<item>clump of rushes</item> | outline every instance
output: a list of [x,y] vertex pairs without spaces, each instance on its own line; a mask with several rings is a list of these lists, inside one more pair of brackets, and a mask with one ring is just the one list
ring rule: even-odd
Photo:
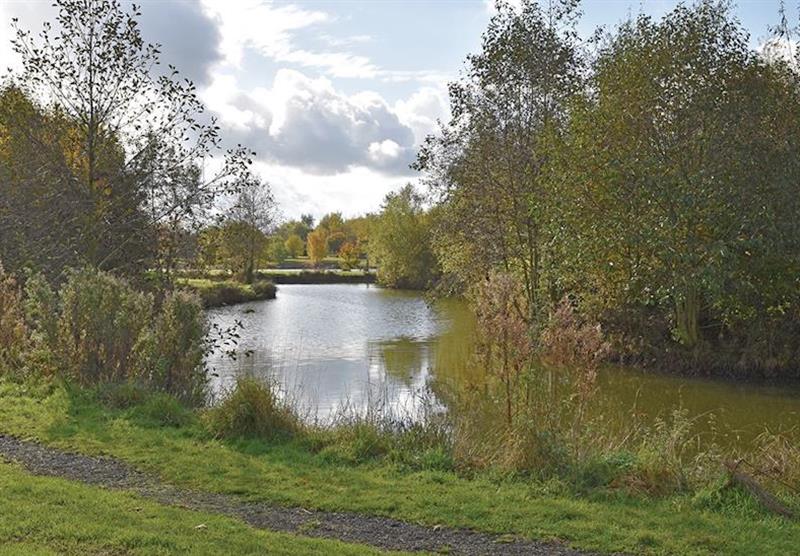
[[300,420],[291,407],[278,396],[277,388],[273,383],[263,382],[253,378],[244,377],[238,379],[234,388],[219,404],[205,412],[204,420],[210,432],[220,438],[240,438],[244,437],[268,439],[284,436],[290,436],[300,431],[301,427]]

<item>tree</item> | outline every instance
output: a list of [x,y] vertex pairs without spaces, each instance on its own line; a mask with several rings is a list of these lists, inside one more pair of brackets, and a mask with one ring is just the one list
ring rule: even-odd
[[360,252],[356,244],[352,242],[346,242],[341,248],[338,253],[338,255],[341,259],[340,265],[343,270],[351,270],[357,267],[360,254]]
[[[167,75],[156,75],[160,52],[158,46],[146,43],[140,35],[138,7],[125,12],[117,0],[56,0],[58,31],[47,22],[37,39],[14,22],[16,37],[12,43],[23,64],[21,79],[34,98],[47,104],[45,111],[66,130],[58,145],[37,143],[40,147],[64,151],[72,187],[55,191],[49,202],[54,220],[62,217],[58,210],[64,197],[78,195],[84,205],[81,226],[88,231],[83,235],[80,256],[84,263],[103,268],[127,267],[132,260],[144,262],[148,255],[131,248],[136,245],[162,245],[150,239],[153,229],[163,226],[173,227],[176,220],[193,220],[222,194],[234,191],[240,175],[250,163],[251,152],[239,147],[227,153],[219,171],[204,177],[194,169],[220,150],[219,130],[212,117],[208,122],[192,82],[180,79],[177,70],[170,67]],[[60,154],[52,151],[44,156],[56,159]],[[186,179],[173,181],[179,173]]]
[[332,253],[338,253],[343,244],[350,239],[345,223],[340,212],[326,214],[320,221],[317,228],[325,231],[328,243],[328,251]]
[[318,266],[327,255],[328,254],[327,237],[324,229],[319,229],[319,228],[309,234],[307,240],[307,249],[308,255],[315,267]]
[[800,260],[800,231],[796,216],[800,210],[800,169],[796,163],[798,119],[799,78],[786,64],[765,64],[748,48],[748,37],[723,4],[703,3],[693,7],[680,6],[658,23],[643,16],[623,26],[601,51],[588,94],[576,105],[563,182],[577,184],[568,194],[570,256],[583,282],[584,295],[606,311],[621,307],[655,308],[668,320],[674,339],[691,352],[738,329],[763,334],[762,338],[736,342],[768,345],[767,352],[781,352],[774,326],[769,333],[762,328],[798,301],[795,278]]
[[198,262],[201,267],[208,269],[222,264],[223,254],[224,250],[223,245],[223,228],[219,225],[214,225],[202,229],[198,234]]
[[268,242],[267,252],[266,254],[268,259],[272,262],[279,264],[283,263],[291,254],[287,248],[282,238],[278,237],[272,237]]
[[378,280],[387,286],[404,288],[421,289],[430,286],[438,273],[436,261],[430,246],[431,236],[430,219],[423,209],[421,197],[410,184],[386,196],[381,212],[375,220],[370,242],[371,255],[378,264]]
[[[27,266],[45,272],[52,278],[67,266],[80,266],[85,259],[83,244],[84,238],[91,230],[86,212],[93,202],[89,194],[71,178],[71,171],[67,154],[61,146],[62,140],[69,128],[63,120],[56,115],[49,115],[21,88],[11,84],[0,91],[0,257],[9,271],[15,271]],[[112,230],[107,234],[113,239]]]
[[236,201],[229,213],[224,231],[225,240],[228,256],[231,260],[238,262],[238,267],[244,282],[251,283],[258,265],[259,257],[263,251],[266,244],[266,235],[273,223],[275,204],[269,185],[252,176],[248,176],[241,185]]
[[567,102],[580,90],[582,66],[575,30],[578,2],[571,0],[551,2],[545,10],[537,2],[524,0],[517,9],[501,1],[483,36],[481,52],[468,57],[465,78],[450,85],[451,120],[436,137],[430,138],[420,153],[417,167],[425,171],[427,180],[441,207],[434,231],[434,246],[444,271],[466,286],[478,282],[493,269],[516,274],[521,280],[529,309],[528,321],[539,322],[547,313],[548,304],[561,298],[554,290],[549,271],[559,260],[552,248],[556,227],[553,207],[556,201],[549,175],[549,161],[567,121]]
[[304,214],[302,215],[301,216],[300,221],[308,230],[312,230],[314,227],[314,219],[313,215],[309,214]]
[[292,258],[296,258],[302,256],[305,246],[303,239],[297,234],[291,234],[285,241],[285,247],[289,254]]
[[367,214],[367,215],[350,219],[347,221],[347,225],[355,239],[355,244],[361,256],[363,256],[365,269],[369,271],[369,257],[370,231],[374,225],[375,214]]

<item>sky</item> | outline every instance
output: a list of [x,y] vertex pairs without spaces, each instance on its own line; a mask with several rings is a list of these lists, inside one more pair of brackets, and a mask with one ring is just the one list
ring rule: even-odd
[[[447,82],[457,78],[467,55],[480,49],[480,37],[494,10],[489,0],[329,0],[325,1],[237,0],[141,0],[141,28],[146,41],[163,44],[162,58],[194,81],[207,108],[218,117],[224,135],[232,144],[243,143],[256,151],[254,170],[270,184],[285,219],[309,212],[316,217],[335,210],[350,216],[378,210],[385,194],[419,178],[409,167],[424,136],[435,131],[438,119],[448,119]],[[611,28],[630,16],[644,13],[658,18],[677,4],[670,0],[584,0],[579,30],[586,37],[599,26]],[[11,17],[18,17],[21,26],[38,32],[43,21],[54,17],[51,1],[0,0],[0,67],[15,66],[9,45]],[[757,48],[777,19],[779,0],[740,0],[732,9],[751,34],[751,44]]]

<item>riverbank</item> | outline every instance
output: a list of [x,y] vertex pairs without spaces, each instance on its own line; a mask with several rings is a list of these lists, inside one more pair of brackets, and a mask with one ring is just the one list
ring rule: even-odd
[[366,272],[362,270],[353,270],[349,271],[339,270],[315,270],[293,269],[269,269],[271,270],[259,271],[259,276],[280,285],[348,284],[371,284],[376,283],[377,279],[376,274],[372,272]]
[[256,281],[252,284],[245,284],[230,280],[212,280],[205,278],[178,278],[176,282],[179,288],[185,289],[196,293],[202,301],[205,308],[212,308],[226,306],[245,302],[275,299],[277,290],[274,282],[263,280]]
[[95,394],[57,384],[19,384],[0,382],[0,429],[2,433],[37,439],[46,445],[83,453],[109,455],[178,487],[234,496],[241,499],[325,511],[344,511],[389,517],[423,525],[468,528],[489,533],[518,535],[529,540],[558,539],[575,548],[602,552],[706,554],[789,553],[800,543],[800,526],[797,522],[768,514],[745,492],[724,483],[666,495],[634,495],[621,488],[580,489],[558,480],[538,481],[530,477],[484,472],[465,474],[450,469],[430,450],[416,446],[417,463],[384,456],[372,451],[379,440],[368,434],[342,436],[336,445],[314,437],[232,438],[226,441],[208,431],[203,414],[146,399],[110,406]]

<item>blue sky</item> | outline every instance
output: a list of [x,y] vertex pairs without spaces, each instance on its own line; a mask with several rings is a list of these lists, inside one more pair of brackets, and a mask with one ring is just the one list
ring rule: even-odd
[[[479,48],[481,35],[493,11],[486,0],[329,0],[325,1],[211,0],[142,0],[142,28],[147,40],[163,43],[164,57],[197,82],[201,95],[232,141],[251,145],[258,153],[256,170],[270,182],[287,218],[309,211],[318,217],[331,210],[350,215],[377,210],[385,193],[417,178],[408,168],[423,137],[434,130],[437,118],[448,118],[446,83],[459,75],[465,57]],[[644,12],[657,18],[674,7],[675,1],[584,0],[579,30],[586,36],[599,26],[613,27],[629,16]],[[22,25],[37,30],[44,19],[52,19],[50,0],[34,1],[0,0],[0,66],[14,65],[7,43],[10,17],[19,16]],[[734,3],[733,11],[750,32],[754,49],[767,36],[768,26],[777,22],[778,0],[751,0]],[[789,14],[797,20],[793,5]]]

